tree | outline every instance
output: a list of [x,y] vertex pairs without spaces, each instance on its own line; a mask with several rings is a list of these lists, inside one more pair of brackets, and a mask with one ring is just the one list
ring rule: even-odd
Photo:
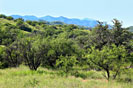
[[56,60],[56,67],[61,69],[62,70],[67,73],[71,70],[72,70],[73,66],[75,66],[77,62],[77,60],[75,56],[60,56],[58,60]]
[[61,38],[54,38],[56,39],[51,39],[49,42],[48,40],[49,44],[49,49],[47,54],[46,57],[45,61],[42,62],[44,63],[42,64],[47,65],[51,67],[55,67],[56,63],[56,62],[60,57],[61,56],[65,58],[67,58],[68,55],[68,57],[75,56],[77,60],[79,58],[80,58],[81,53],[79,52],[81,51],[77,44],[73,41],[69,39]]
[[64,29],[69,32],[73,30],[78,28],[79,27],[73,24],[69,24],[71,25],[66,25],[68,26]]
[[20,29],[26,31],[31,32],[33,30],[27,26],[22,19],[18,19],[20,20],[17,20],[16,26]]
[[9,16],[7,16],[6,19],[11,20],[13,20],[13,17]]
[[0,45],[0,69],[7,68],[8,66],[8,62],[7,64],[4,58],[4,56],[5,46]]
[[117,46],[113,44],[114,45],[109,46],[105,46],[100,50],[93,47],[93,49],[92,47],[88,56],[89,59],[87,60],[95,66],[97,67],[95,68],[103,69],[105,72],[106,70],[107,76],[105,74],[105,77],[109,80],[111,76],[110,71],[113,71],[114,72],[113,77],[115,79],[119,73],[120,73],[122,69],[126,68],[127,65],[130,65],[128,64],[127,63],[127,59],[128,57],[127,56],[128,54],[124,46],[118,46],[117,48]]
[[101,49],[104,45],[110,44],[111,36],[111,34],[109,30],[109,26],[108,25],[103,23],[104,22],[98,22],[99,24],[94,28],[93,29],[89,35],[88,40],[88,47],[95,45],[95,46],[97,49]]
[[6,18],[6,15],[2,14],[0,14],[0,18]]
[[41,65],[44,55],[45,51],[46,52],[48,51],[44,49],[47,47],[47,46],[43,44],[42,46],[40,43],[40,42],[35,41],[36,38],[31,39],[33,38],[27,38],[29,39],[25,39],[20,43],[22,44],[20,44],[23,57],[26,64],[27,65],[28,65],[31,70],[37,70],[37,68]]
[[23,59],[22,60],[22,55],[19,49],[21,49],[19,47],[19,43],[20,42],[16,41],[15,42],[6,48],[5,53],[5,59],[8,63],[10,67],[17,67],[22,63]]
[[3,33],[0,27],[0,46],[2,43]]
[[132,35],[133,37],[133,33],[129,32],[128,29],[129,28],[124,28],[122,27],[122,23],[120,22],[116,19],[114,19],[113,22],[114,25],[111,31],[111,36],[112,34],[111,41],[111,42],[116,44],[117,46],[122,45],[127,45],[130,41],[131,40],[133,39]]
[[18,35],[19,35],[20,31],[16,29],[13,29],[5,28],[5,30],[1,30],[0,28],[0,44],[2,45],[6,45],[7,46],[14,42],[16,40]]

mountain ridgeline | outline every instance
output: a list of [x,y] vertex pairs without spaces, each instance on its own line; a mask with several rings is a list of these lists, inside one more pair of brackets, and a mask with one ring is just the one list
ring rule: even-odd
[[59,17],[55,17],[49,16],[39,17],[27,15],[25,16],[15,15],[11,15],[14,19],[21,18],[23,18],[25,20],[37,21],[42,20],[46,21],[51,22],[59,21],[67,24],[73,24],[81,26],[92,27],[94,27],[99,23],[95,20],[86,18],[81,20],[82,19],[70,18],[72,19],[65,17],[61,16]]
[[133,32],[133,26],[130,26],[129,29],[129,31]]

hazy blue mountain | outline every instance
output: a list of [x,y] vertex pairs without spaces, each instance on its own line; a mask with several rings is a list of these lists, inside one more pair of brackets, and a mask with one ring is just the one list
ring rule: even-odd
[[18,15],[10,15],[15,19],[22,18],[22,16]]
[[21,18],[25,19],[23,20],[28,20],[37,21],[39,18],[35,16],[31,16],[27,15],[23,16],[17,15],[11,15],[14,19]]
[[133,26],[130,26],[129,29],[129,31],[133,32]]
[[44,20],[50,22],[58,21],[63,22],[67,24],[74,24],[82,26],[93,27],[97,25],[97,21],[95,20],[90,19],[86,18],[81,20],[82,19],[73,18],[69,18],[61,16],[59,17],[46,16],[42,17],[31,16],[29,15],[24,16],[16,15],[12,15],[12,17],[16,19],[19,18],[23,18],[25,20],[33,20],[31,21]]

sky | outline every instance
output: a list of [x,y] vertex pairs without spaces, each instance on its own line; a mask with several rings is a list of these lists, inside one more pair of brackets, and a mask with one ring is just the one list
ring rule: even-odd
[[0,0],[0,14],[11,15],[32,15],[40,17],[48,15],[55,16],[55,17],[62,16],[72,18],[81,18],[79,19],[87,18],[94,19],[111,23],[111,20],[115,18],[121,21],[122,21],[124,26],[127,27],[132,25],[133,27],[133,0]]

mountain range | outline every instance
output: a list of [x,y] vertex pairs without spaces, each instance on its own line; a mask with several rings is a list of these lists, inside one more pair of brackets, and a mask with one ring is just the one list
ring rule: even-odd
[[42,20],[50,22],[53,22],[58,21],[63,22],[67,24],[73,24],[81,26],[92,27],[94,27],[99,23],[95,20],[86,18],[84,19],[72,18],[62,17],[64,16],[57,17],[49,16],[39,17],[28,15],[23,16],[19,15],[11,15],[14,19],[21,18],[25,19],[23,20],[28,20],[37,21]]
[[129,29],[129,31],[133,32],[133,26],[130,26]]

